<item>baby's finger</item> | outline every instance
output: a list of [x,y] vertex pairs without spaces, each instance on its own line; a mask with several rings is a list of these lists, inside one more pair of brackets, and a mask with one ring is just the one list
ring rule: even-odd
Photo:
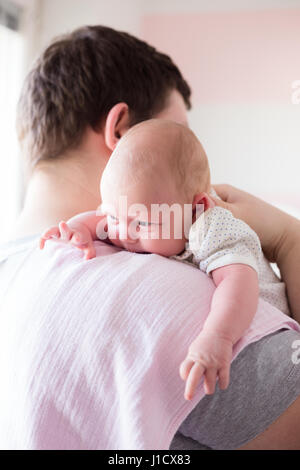
[[40,249],[43,249],[46,241],[52,238],[60,238],[60,232],[58,228],[59,227],[51,227],[51,228],[46,231],[45,231],[40,239],[40,244],[39,242]]
[[219,382],[218,383],[219,387],[221,390],[225,390],[228,386],[230,381],[230,367],[226,367],[221,369],[218,374],[219,378]]
[[185,390],[185,399],[190,400],[193,398],[195,390],[200,380],[204,373],[205,369],[205,367],[198,362],[195,362],[191,370],[187,379]]
[[179,372],[182,379],[182,380],[186,380],[189,374],[191,369],[193,366],[195,362],[196,361],[186,358],[180,365]]
[[215,389],[216,382],[217,378],[217,370],[213,368],[208,368],[205,373],[204,384],[204,389],[206,394],[209,395],[214,393]]
[[72,238],[73,232],[68,226],[65,222],[64,223],[63,221],[59,223],[59,228],[61,236],[61,239],[65,241],[69,241]]
[[92,259],[92,258],[96,257],[96,252],[93,244],[91,243],[88,247],[84,249],[85,257],[86,260]]
[[71,239],[71,243],[75,245],[75,246],[79,246],[87,244],[86,243],[86,241],[83,235],[79,232],[74,232],[74,233]]

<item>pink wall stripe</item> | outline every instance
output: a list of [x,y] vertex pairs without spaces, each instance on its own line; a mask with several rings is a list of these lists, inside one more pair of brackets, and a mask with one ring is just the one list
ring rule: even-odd
[[227,12],[207,12],[191,14],[168,14],[145,16],[141,25],[141,36],[159,49],[171,55],[183,71],[193,90],[194,103],[247,102],[280,102],[291,103],[291,83],[295,80],[300,80],[300,9]]

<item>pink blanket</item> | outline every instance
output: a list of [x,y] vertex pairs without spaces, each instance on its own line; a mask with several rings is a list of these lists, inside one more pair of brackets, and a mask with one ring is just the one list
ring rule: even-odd
[[[36,248],[37,240],[0,247],[0,303],[1,307],[0,354],[1,385],[0,390],[0,449],[167,449],[178,427],[204,394],[201,383],[192,402],[184,401],[184,382],[180,379],[178,368],[185,355],[190,342],[200,330],[208,312],[214,288],[212,281],[197,269],[156,255],[142,255],[129,253],[97,242],[97,258],[84,262],[81,253],[75,249],[50,242],[43,253]],[[284,327],[300,330],[299,325],[268,304],[261,301],[255,319],[243,339],[235,346],[234,357],[247,345],[267,334]]]

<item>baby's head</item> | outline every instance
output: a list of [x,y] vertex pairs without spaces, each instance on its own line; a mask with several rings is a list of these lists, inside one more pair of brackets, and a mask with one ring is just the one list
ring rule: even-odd
[[[189,204],[194,214],[196,205],[203,204],[205,211],[210,205],[209,193],[210,187],[210,175],[208,161],[203,147],[191,130],[184,126],[171,121],[152,119],[135,125],[122,137],[112,154],[101,179],[102,210],[107,214],[108,234],[115,244],[135,252],[149,252],[169,256],[180,253],[185,248],[188,218],[191,213],[187,213],[185,205]],[[190,216],[190,226],[192,221]]]

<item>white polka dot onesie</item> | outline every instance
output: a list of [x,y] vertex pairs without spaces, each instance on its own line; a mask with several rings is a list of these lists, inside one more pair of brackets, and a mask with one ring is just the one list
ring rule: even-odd
[[[224,266],[238,263],[248,265],[257,270],[260,290],[260,297],[288,315],[290,315],[285,289],[285,284],[280,280],[263,254],[259,238],[255,232],[243,221],[234,217],[230,211],[217,206],[209,209],[200,215],[192,226],[189,233],[189,241],[184,252],[171,258],[183,262],[197,266],[200,270],[208,274],[215,269]],[[212,191],[212,195],[216,196],[216,192]]]

